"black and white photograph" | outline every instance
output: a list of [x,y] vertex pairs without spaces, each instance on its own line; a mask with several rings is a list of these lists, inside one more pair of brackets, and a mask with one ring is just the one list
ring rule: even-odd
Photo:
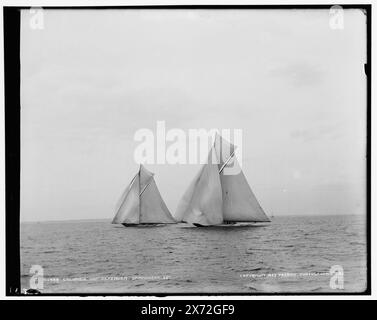
[[88,7],[19,7],[19,120],[19,172],[19,213],[6,211],[7,219],[14,216],[19,233],[19,294],[105,295],[182,294],[190,295],[333,294],[365,294],[370,290],[369,277],[368,239],[370,218],[368,192],[368,115],[369,105],[368,6],[329,5],[325,6],[263,6],[169,6]]

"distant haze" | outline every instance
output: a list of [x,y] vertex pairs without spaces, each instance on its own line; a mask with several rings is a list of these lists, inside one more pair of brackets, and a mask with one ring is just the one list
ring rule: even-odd
[[[243,172],[267,215],[365,214],[366,100],[366,77],[363,70],[366,59],[366,16],[361,10],[344,10],[344,29],[330,29],[329,10],[44,10],[43,29],[32,29],[29,22],[32,15],[27,9],[21,15],[21,221],[113,218],[116,202],[139,168],[132,155],[138,142],[134,141],[134,132],[142,127],[155,131],[157,120],[165,121],[167,128],[243,129]],[[166,165],[146,165],[147,169],[155,173],[155,180],[168,207],[173,213],[181,196],[201,165]]]

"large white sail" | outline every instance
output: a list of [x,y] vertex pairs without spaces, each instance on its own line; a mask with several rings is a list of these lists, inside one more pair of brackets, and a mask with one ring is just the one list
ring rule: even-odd
[[[233,170],[239,174],[225,175],[224,170],[220,173],[221,187],[222,185],[223,207],[223,215],[224,221],[253,222],[266,222],[270,221],[266,214],[264,212],[250,187],[242,170]],[[236,157],[227,163],[233,166],[233,168],[239,166]]]
[[240,222],[263,222],[270,221],[259,204],[248,183],[235,157],[235,146],[216,134],[213,148],[209,152],[208,163],[203,166],[183,196],[177,208],[175,217],[178,221],[182,221],[194,224],[207,225],[213,225],[220,224],[225,221]]
[[130,224],[157,223],[174,223],[176,222],[170,213],[158,190],[157,186],[153,177],[155,175],[146,169],[143,165],[141,165],[138,173],[134,178],[131,183],[122,196],[119,207],[112,223]]
[[186,213],[189,209],[191,205],[191,201],[193,197],[195,190],[203,170],[204,170],[205,166],[206,165],[203,165],[190,184],[188,188],[184,194],[179,202],[174,216],[177,221],[181,221],[186,222],[185,217]]
[[204,164],[201,169],[199,174],[195,178],[179,204],[177,209],[176,218],[180,221],[184,221],[192,224],[211,225],[221,224],[223,222],[222,209],[222,193],[220,179],[218,171],[218,166],[215,161],[212,161],[216,155],[214,148],[212,148],[208,158],[208,163]]

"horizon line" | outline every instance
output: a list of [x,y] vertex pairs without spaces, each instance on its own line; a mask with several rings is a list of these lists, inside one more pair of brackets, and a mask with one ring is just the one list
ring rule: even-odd
[[[365,213],[330,213],[308,214],[297,214],[292,213],[288,214],[278,214],[268,215],[269,218],[283,217],[297,216],[302,217],[309,216],[313,217],[314,216],[361,216],[365,215],[365,217],[366,217]],[[90,221],[107,220],[111,221],[112,218],[106,218],[108,217],[104,218],[92,218],[72,219],[68,219],[64,220],[60,219],[54,220],[20,220],[20,224],[23,223],[29,223],[50,222],[71,222],[86,221]],[[176,222],[179,223],[181,222]]]

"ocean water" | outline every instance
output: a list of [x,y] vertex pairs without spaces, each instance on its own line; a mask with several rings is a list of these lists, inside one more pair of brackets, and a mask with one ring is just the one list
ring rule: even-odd
[[30,288],[30,269],[33,264],[43,267],[43,293],[241,293],[274,292],[361,292],[366,289],[366,229],[365,218],[361,216],[345,216],[275,217],[270,224],[263,226],[252,226],[197,228],[182,224],[138,228],[113,225],[107,220],[21,223],[21,288]]

